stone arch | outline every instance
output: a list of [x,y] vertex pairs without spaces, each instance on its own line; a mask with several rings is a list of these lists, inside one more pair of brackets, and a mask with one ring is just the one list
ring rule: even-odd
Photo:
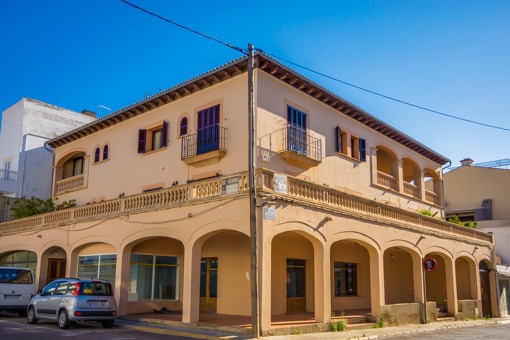
[[38,280],[40,288],[44,287],[48,283],[58,278],[72,276],[67,272],[68,255],[65,247],[61,245],[57,245],[59,242],[50,242],[41,253],[41,257],[39,265],[39,280]]
[[429,247],[424,258],[433,258],[437,264],[436,268],[432,271],[424,271],[426,281],[427,301],[435,301],[439,313],[443,313],[446,315],[454,315],[457,311],[457,298],[455,292],[456,291],[455,274],[453,270],[453,258],[451,253],[446,249],[439,247]]
[[472,257],[467,255],[456,257],[455,262],[455,272],[457,287],[457,300],[477,300],[478,296],[476,286],[477,279],[476,276],[476,263]]
[[330,249],[331,265],[331,309],[335,312],[344,312],[348,315],[350,310],[363,310],[374,315],[380,315],[380,306],[381,294],[379,281],[380,279],[380,270],[379,261],[380,259],[379,246],[375,241],[363,234],[354,232],[347,233],[339,233],[346,238],[339,238],[332,242]]
[[389,243],[383,254],[384,271],[385,303],[390,304],[421,302],[421,293],[419,284],[421,277],[421,258],[417,251],[409,247],[405,241],[395,241]]
[[377,183],[383,186],[396,191],[398,190],[397,183],[399,168],[399,164],[397,154],[390,148],[386,146],[380,145],[376,145],[376,157]]

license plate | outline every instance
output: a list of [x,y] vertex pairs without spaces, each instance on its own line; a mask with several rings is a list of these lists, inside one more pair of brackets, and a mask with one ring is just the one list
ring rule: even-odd
[[4,299],[7,300],[16,300],[20,299],[21,295],[4,295]]
[[107,302],[105,301],[89,301],[87,304],[88,307],[107,307]]

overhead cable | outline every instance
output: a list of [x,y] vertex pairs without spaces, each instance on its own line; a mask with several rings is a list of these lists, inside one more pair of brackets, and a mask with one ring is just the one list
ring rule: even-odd
[[200,32],[183,25],[150,11],[129,2],[125,0],[119,0],[128,5],[155,17],[167,22],[201,36],[205,38],[221,44],[242,53],[246,55],[247,53],[243,49],[231,44],[227,43],[216,38],[212,37]]
[[[482,126],[510,132],[510,128],[501,127],[464,118],[456,116],[439,111],[431,109],[386,95],[348,82],[315,70],[267,52],[261,49],[256,49],[256,50],[276,59],[329,79],[357,89],[383,98],[418,109],[454,119]],[[124,0],[119,0],[130,6],[157,18],[186,30],[210,40],[228,47],[237,51],[247,56],[247,52],[246,50],[195,30],[169,19]]]
[[323,73],[301,65],[286,59],[277,56],[269,53],[258,48],[257,50],[274,58],[295,66],[324,77],[332,80],[346,85],[366,92],[377,96],[409,106],[426,111],[440,115],[459,120],[487,127],[498,129],[505,131],[510,131],[510,129],[480,122],[475,121],[441,112],[436,110],[431,109],[418,105],[386,95],[364,88],[328,75]]

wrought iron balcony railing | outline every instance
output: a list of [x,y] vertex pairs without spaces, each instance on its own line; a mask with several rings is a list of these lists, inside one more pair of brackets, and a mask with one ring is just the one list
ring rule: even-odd
[[184,160],[214,151],[226,151],[225,146],[225,140],[226,128],[219,125],[216,125],[201,129],[195,133],[183,137],[181,143],[181,159]]
[[306,157],[318,163],[322,162],[322,142],[320,138],[315,137],[310,134],[305,130],[295,126],[291,125],[287,125],[283,130],[282,151],[289,151]]

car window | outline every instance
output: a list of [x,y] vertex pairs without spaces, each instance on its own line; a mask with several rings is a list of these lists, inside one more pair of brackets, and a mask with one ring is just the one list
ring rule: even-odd
[[81,294],[82,295],[96,295],[107,296],[112,295],[111,292],[111,288],[110,284],[106,283],[99,282],[85,282],[82,287]]
[[24,284],[32,284],[33,280],[32,275],[30,271],[25,269],[9,268],[2,268],[0,271],[0,283]]
[[60,282],[56,287],[56,288],[53,293],[53,295],[62,295],[66,294],[66,293],[68,286],[69,282]]
[[66,295],[73,295],[74,291],[76,287],[76,283],[69,283],[68,289],[67,290]]
[[44,288],[42,293],[44,294],[42,295],[52,295],[55,290],[56,287],[60,281],[53,281]]

